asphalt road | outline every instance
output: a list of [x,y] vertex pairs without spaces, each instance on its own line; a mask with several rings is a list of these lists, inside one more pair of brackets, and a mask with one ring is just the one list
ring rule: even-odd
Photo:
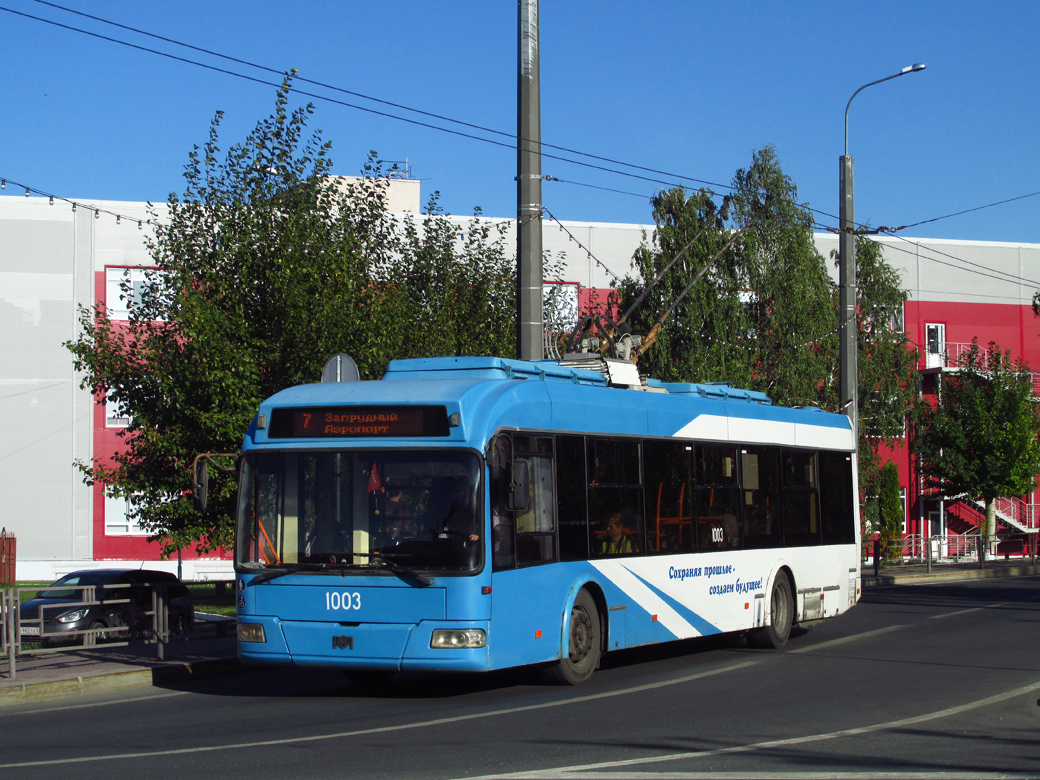
[[574,688],[548,686],[527,670],[478,676],[399,675],[388,687],[366,690],[327,670],[262,670],[192,685],[5,708],[0,714],[0,777],[67,778],[419,778],[430,780],[510,775],[533,778],[646,778],[871,777],[1040,777],[1040,577],[873,589],[851,613],[795,635],[783,651],[753,651],[732,640],[701,640],[608,655],[590,683]]

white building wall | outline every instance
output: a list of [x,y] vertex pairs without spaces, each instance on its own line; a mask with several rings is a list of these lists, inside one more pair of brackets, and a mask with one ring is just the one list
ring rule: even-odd
[[91,493],[73,467],[74,459],[90,460],[92,452],[92,406],[88,395],[79,390],[79,377],[73,369],[70,353],[61,345],[76,333],[76,306],[91,301],[93,280],[89,260],[92,243],[92,217],[36,198],[0,197],[0,428],[5,432],[0,441],[0,524],[17,535],[19,558],[48,557],[88,560],[92,557]]
[[[901,274],[902,286],[910,292],[911,300],[951,303],[1004,303],[1018,305],[1030,304],[1034,293],[1040,289],[1040,245],[1002,242],[987,242],[878,236],[873,238],[882,245],[886,261]],[[816,243],[819,250],[827,259],[832,278],[838,278],[829,253],[838,249],[837,235],[816,234]]]
[[[74,214],[67,203],[50,204],[45,198],[0,196],[0,431],[0,525],[18,537],[19,577],[47,578],[49,573],[85,566],[92,560],[93,517],[92,494],[73,462],[89,462],[93,453],[93,402],[72,366],[71,353],[62,345],[78,335],[77,306],[92,306],[105,292],[95,287],[96,274],[108,267],[151,265],[145,241],[149,228],[138,229],[136,221],[150,219],[144,203],[102,202],[81,205]],[[899,272],[913,299],[928,301],[1028,304],[1040,282],[1040,245],[880,237],[887,259]],[[563,263],[562,280],[601,290],[632,271],[631,258],[642,241],[651,237],[653,226],[627,224],[544,221],[543,250]],[[390,187],[397,214],[419,213],[419,182],[394,180]],[[837,275],[829,252],[837,248],[837,236],[821,233],[815,238],[833,279]],[[484,218],[506,227],[505,242],[511,252],[515,246],[515,223],[510,218]],[[96,219],[90,206],[104,210]],[[454,217],[463,226],[470,218]],[[123,215],[118,225],[113,214]]]

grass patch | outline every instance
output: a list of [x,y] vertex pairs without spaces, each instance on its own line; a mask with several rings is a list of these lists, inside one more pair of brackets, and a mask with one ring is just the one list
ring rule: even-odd
[[233,617],[236,615],[235,589],[234,582],[219,583],[208,581],[202,582],[185,582],[191,593],[196,611]]

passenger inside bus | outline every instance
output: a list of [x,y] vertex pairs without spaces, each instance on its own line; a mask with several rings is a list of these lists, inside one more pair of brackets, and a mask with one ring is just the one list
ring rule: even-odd
[[601,555],[619,555],[634,554],[637,550],[637,546],[626,532],[622,512],[613,512],[606,522],[606,535],[601,544],[600,551]]

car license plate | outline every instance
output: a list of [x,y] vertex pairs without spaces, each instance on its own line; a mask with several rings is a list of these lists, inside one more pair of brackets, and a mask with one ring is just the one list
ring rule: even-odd
[[21,626],[20,632],[21,636],[39,636],[41,632],[39,627],[35,626]]

